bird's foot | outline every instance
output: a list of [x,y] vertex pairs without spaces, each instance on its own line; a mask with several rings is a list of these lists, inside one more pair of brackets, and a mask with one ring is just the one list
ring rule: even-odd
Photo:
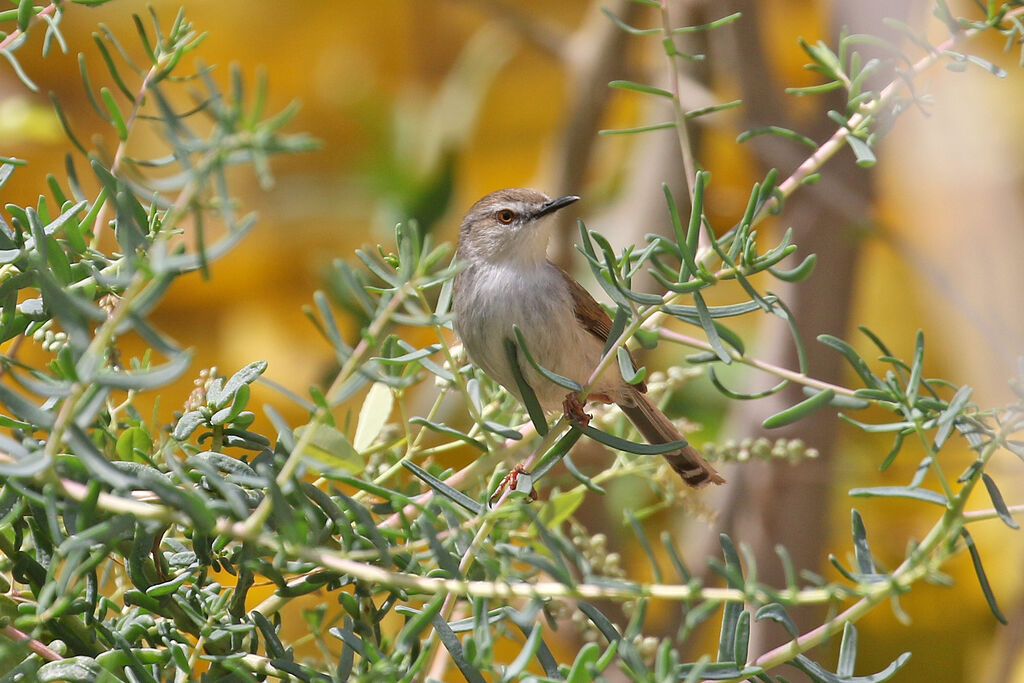
[[[506,491],[509,493],[518,490],[520,475],[530,475],[522,463],[515,465],[511,471],[501,480],[493,495],[489,498],[489,503],[493,506],[500,501]],[[528,495],[531,501],[537,500],[538,496],[531,483]]]
[[592,416],[584,411],[584,404],[575,392],[569,392],[566,396],[563,402],[563,410],[565,418],[570,421],[584,427],[588,426]]

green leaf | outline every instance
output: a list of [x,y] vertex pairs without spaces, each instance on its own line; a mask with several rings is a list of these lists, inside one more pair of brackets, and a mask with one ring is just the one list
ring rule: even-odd
[[621,375],[624,381],[632,385],[637,385],[644,381],[646,374],[646,367],[642,367],[638,370],[634,369],[628,350],[624,347],[617,348],[617,359]]
[[[622,30],[632,35],[651,35],[663,33],[661,28],[639,29],[626,23],[606,8],[602,7],[601,10],[612,22]],[[644,4],[651,4],[653,7],[658,5],[653,2]]]
[[981,476],[993,505],[993,507],[999,517],[1006,525],[1012,529],[1019,529],[1019,525],[1014,519],[1007,507],[1001,493],[997,487],[994,481],[988,474],[983,472]]
[[866,537],[866,530],[864,526],[863,521],[859,513],[856,509],[851,509],[852,523],[852,533],[854,545],[855,556],[858,566],[859,572],[863,575],[871,575],[877,572]]
[[624,129],[603,129],[598,131],[599,135],[628,135],[635,134],[657,130],[662,130],[676,127],[676,121],[669,121],[660,123]]
[[[691,244],[693,232],[693,221],[690,222],[688,230],[684,232],[679,212],[675,200],[667,183],[662,183],[662,189],[665,197],[676,242],[675,247],[682,256],[682,266],[680,270],[678,280],[683,281],[687,280],[690,276],[699,272],[695,260],[695,244]],[[691,209],[691,219],[694,213]],[[699,210],[696,214],[699,220]]]
[[816,254],[810,254],[797,266],[791,269],[781,269],[771,266],[768,269],[773,275],[779,279],[789,282],[801,282],[811,275],[815,268],[817,260]]
[[719,332],[702,297],[699,292],[694,292],[693,296],[697,311],[700,325],[704,331],[709,343],[717,356],[723,363],[728,364],[732,363],[732,357],[723,344]]
[[122,142],[127,140],[128,134],[127,126],[123,117],[110,90],[105,87],[101,87],[100,93],[119,138]]
[[999,608],[983,567],[980,555],[975,545],[973,538],[965,527],[960,531],[971,557],[978,581],[990,610],[998,621],[1005,625],[1009,623]]
[[873,388],[877,389],[882,388],[882,382],[871,372],[866,363],[850,344],[842,340],[831,335],[823,334],[817,337],[818,341],[840,352],[847,360],[861,378],[867,388]]
[[206,418],[203,412],[197,410],[193,410],[184,413],[175,426],[172,432],[172,437],[177,440],[182,441],[188,438],[200,424],[203,424]]
[[521,399],[533,424],[541,436],[545,436],[549,429],[546,418],[534,391],[525,378],[518,360],[517,344],[507,337],[503,341],[507,358],[513,373]]
[[1004,78],[1008,75],[1005,70],[989,61],[975,55],[968,54],[966,57],[967,61],[978,66],[999,78]]
[[428,420],[422,417],[417,416],[409,419],[409,423],[421,425],[433,431],[450,436],[473,446],[484,452],[488,450],[486,445],[482,442],[458,430],[443,423]]
[[583,489],[577,487],[568,491],[555,494],[544,504],[539,514],[540,521],[548,528],[557,528],[577,511],[584,500],[586,493]]
[[647,94],[652,94],[661,97],[672,99],[673,95],[670,91],[648,85],[626,80],[613,80],[608,85],[613,88],[635,91]]
[[948,502],[944,495],[931,490],[902,486],[880,486],[882,487],[859,488],[852,489],[848,492],[851,497],[894,497],[925,501],[945,507]]
[[710,114],[738,107],[743,104],[743,100],[739,99],[731,101],[720,103],[686,111],[683,117],[688,120],[704,116]]
[[810,415],[831,402],[835,395],[834,390],[830,388],[819,392],[813,396],[765,419],[762,424],[764,428],[769,429],[776,428],[790,424]]
[[[585,644],[578,653],[565,679],[565,683],[589,683],[594,680],[594,673],[600,673],[595,666],[598,660],[600,652],[600,647],[595,643],[591,642]],[[507,678],[504,680],[511,680]]]
[[942,448],[952,431],[957,419],[968,403],[973,390],[970,386],[964,385],[957,390],[947,406],[940,415],[937,422],[938,426],[933,445],[934,449],[938,450]]
[[761,135],[770,134],[796,141],[813,149],[817,149],[818,145],[815,141],[808,137],[786,128],[778,126],[765,126],[747,130],[737,137],[736,142],[741,144],[753,138]]
[[870,146],[864,141],[853,135],[849,135],[845,138],[847,143],[853,151],[855,155],[857,165],[866,168],[874,166],[877,160]]
[[426,604],[422,610],[417,612],[415,616],[406,623],[396,637],[395,642],[397,651],[403,653],[415,649],[419,644],[420,636],[439,613],[444,603],[445,594],[438,594]]
[[923,368],[924,344],[923,332],[918,330],[915,340],[915,347],[913,361],[909,377],[907,381],[907,401],[909,405],[915,405],[920,387]]
[[582,391],[583,387],[577,382],[569,378],[562,376],[547,369],[538,363],[530,352],[522,332],[518,325],[513,324],[513,330],[518,348],[522,351],[530,365],[543,376],[552,382],[564,388],[569,391],[577,392]]
[[164,364],[144,370],[133,372],[117,372],[109,370],[103,370],[96,372],[94,376],[81,375],[83,381],[90,381],[98,385],[127,390],[148,390],[166,385],[179,377],[188,367],[191,361],[191,353],[182,352]]
[[733,650],[734,654],[734,662],[738,668],[743,668],[747,660],[749,647],[750,627],[750,611],[743,610],[740,614],[740,618],[735,631],[736,637]]
[[332,426],[318,422],[314,422],[295,428],[294,433],[296,438],[301,440],[307,431],[312,430],[304,454],[307,458],[324,467],[316,468],[320,472],[325,468],[329,470],[339,470],[355,474],[365,471],[366,460],[352,445],[344,434]]
[[[40,683],[46,683],[64,681],[68,683],[92,683],[103,679],[104,671],[99,662],[91,657],[83,656],[75,656],[45,663],[35,672],[34,679]],[[30,0],[27,4],[31,6]]]
[[631,441],[614,436],[590,426],[574,425],[570,429],[581,431],[589,437],[615,450],[641,455],[657,455],[684,448],[688,443],[684,440],[674,441],[662,444],[649,444]]
[[207,393],[207,402],[211,408],[218,409],[222,408],[232,401],[241,386],[250,384],[263,374],[268,366],[267,361],[255,361],[246,365],[221,384],[217,382],[211,383]]
[[438,479],[414,463],[408,460],[402,460],[401,464],[436,492],[454,502],[475,515],[481,514],[485,509],[483,505]]
[[854,675],[857,651],[857,630],[852,621],[847,621],[844,626],[843,636],[841,640],[836,672],[839,677],[851,677]]
[[435,631],[448,652],[452,660],[468,683],[488,683],[482,673],[467,660],[460,641],[440,614],[436,614],[432,620]]
[[152,447],[152,441],[147,431],[140,427],[129,427],[122,432],[117,438],[115,446],[115,451],[122,460],[134,460],[136,451],[148,456]]
[[27,32],[31,21],[35,13],[33,0],[19,0],[17,11],[17,29],[23,33]]

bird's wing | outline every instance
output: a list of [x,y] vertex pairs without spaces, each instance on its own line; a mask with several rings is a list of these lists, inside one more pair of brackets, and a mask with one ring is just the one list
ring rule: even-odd
[[[612,320],[603,308],[584,287],[563,269],[556,267],[568,286],[574,305],[574,311],[577,319],[583,327],[600,340],[602,344],[606,343],[611,332]],[[641,393],[646,393],[646,385],[643,381],[633,386]],[[630,359],[634,368],[639,367],[630,352]]]

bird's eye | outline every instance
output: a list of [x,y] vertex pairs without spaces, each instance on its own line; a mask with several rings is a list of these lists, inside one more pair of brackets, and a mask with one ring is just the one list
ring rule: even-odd
[[506,224],[510,224],[514,220],[516,216],[515,212],[510,209],[502,209],[495,214],[495,216],[500,223]]

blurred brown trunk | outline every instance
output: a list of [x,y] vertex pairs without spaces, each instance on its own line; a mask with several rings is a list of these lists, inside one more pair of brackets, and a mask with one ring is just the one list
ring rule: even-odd
[[[775,546],[787,548],[797,570],[821,571],[829,527],[829,504],[837,465],[835,457],[838,421],[826,413],[768,432],[760,424],[767,417],[806,398],[799,385],[793,384],[770,398],[736,404],[725,433],[735,438],[764,436],[771,439],[799,437],[820,451],[821,457],[792,465],[787,461],[750,462],[733,469],[717,503],[720,515],[717,525],[699,547],[695,562],[702,564],[705,556],[717,554],[719,532],[749,546],[756,560],[759,581],[782,588],[786,582]],[[847,337],[860,249],[857,224],[870,218],[873,194],[871,174],[855,165],[852,153],[845,151],[829,162],[820,184],[799,189],[786,203],[780,218],[783,226],[792,227],[800,255],[818,254],[816,273],[800,284],[772,283],[772,288],[791,309],[806,347],[810,376],[830,382],[842,382],[843,362],[840,355],[814,340],[821,333]],[[832,134],[835,125],[822,115],[813,123],[796,122],[779,96],[783,89],[768,69],[757,3],[750,0],[732,0],[722,12],[741,11],[744,16],[735,26],[735,58],[747,114],[746,127],[774,124],[800,130],[820,142]],[[835,47],[840,26],[852,33],[880,33],[882,17],[903,17],[909,3],[872,1],[834,4],[830,21],[833,30],[829,45]],[[767,326],[751,353],[768,363],[795,370],[798,366],[794,345],[784,325]],[[752,142],[763,172],[774,166],[783,178],[801,161],[802,151],[767,136]],[[752,625],[750,656],[754,656],[790,639],[784,630],[768,621]],[[821,623],[822,609],[810,608],[790,610],[801,632]],[[827,108],[844,111],[844,92],[827,104]]]

